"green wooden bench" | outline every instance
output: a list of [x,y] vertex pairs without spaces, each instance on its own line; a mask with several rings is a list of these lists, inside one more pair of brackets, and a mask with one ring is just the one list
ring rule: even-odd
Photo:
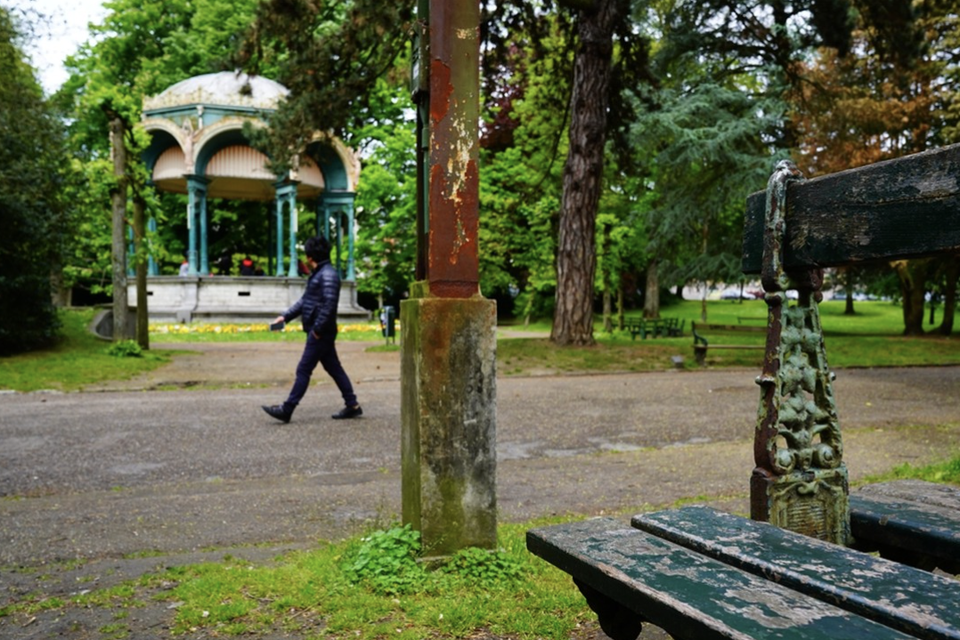
[[[635,516],[629,525],[610,518],[534,529],[527,536],[528,549],[571,575],[607,634],[616,640],[634,640],[645,620],[661,626],[676,639],[733,638],[919,638],[960,640],[960,580],[916,568],[960,572],[960,488],[904,481],[867,486],[850,496],[840,428],[819,316],[823,267],[960,252],[960,145],[807,181],[791,165],[779,165],[765,191],[748,198],[744,233],[743,272],[761,276],[768,310],[763,370],[757,379],[761,400],[754,432],[754,469],[750,479],[750,520],[702,507],[690,507]],[[798,292],[793,305],[787,290]]]
[[734,340],[736,336],[742,337],[746,335],[759,336],[765,335],[767,331],[766,326],[736,325],[691,322],[691,330],[694,340],[693,347],[696,362],[702,366],[706,365],[706,359],[709,349],[722,350],[765,350],[765,344],[720,343],[712,342],[713,336],[726,336]]
[[602,629],[612,640],[635,640],[640,632],[642,623],[648,621],[664,629],[678,640],[747,639],[777,638],[781,640],[902,639],[914,637],[771,580],[609,518],[591,520],[528,531],[527,546],[530,551],[570,574],[596,613]]
[[878,551],[884,557],[927,570],[939,569],[952,574],[960,574],[960,488],[915,480],[901,480],[869,485],[850,495],[851,530],[856,548],[866,551]]
[[686,319],[680,320],[674,317],[664,318],[648,319],[642,318],[626,320],[623,327],[630,332],[634,341],[638,335],[643,339],[647,339],[647,337],[682,337]]

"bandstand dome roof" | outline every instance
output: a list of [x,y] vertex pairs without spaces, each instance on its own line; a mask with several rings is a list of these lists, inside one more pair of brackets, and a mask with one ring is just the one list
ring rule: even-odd
[[166,108],[199,104],[206,105],[245,107],[259,109],[275,109],[278,105],[289,93],[288,89],[276,81],[260,76],[252,76],[241,72],[225,71],[192,77],[172,85],[159,94],[146,99],[144,103],[145,111]]

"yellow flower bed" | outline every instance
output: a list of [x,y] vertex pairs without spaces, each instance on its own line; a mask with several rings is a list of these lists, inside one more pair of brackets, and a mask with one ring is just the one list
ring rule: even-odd
[[[192,324],[150,325],[150,332],[158,334],[201,334],[207,333],[220,334],[232,334],[262,332],[270,332],[268,323],[216,324],[190,323]],[[338,324],[338,331],[342,333],[355,332],[381,332],[378,324],[356,324]],[[286,325],[282,332],[302,332],[300,323],[294,322]]]

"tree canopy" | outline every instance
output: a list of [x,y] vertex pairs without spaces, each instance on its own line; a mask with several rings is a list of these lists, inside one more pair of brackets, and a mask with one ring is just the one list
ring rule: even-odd
[[[584,345],[592,341],[593,314],[602,298],[608,319],[615,300],[621,310],[645,297],[645,314],[659,313],[659,291],[693,281],[739,280],[739,241],[745,195],[762,188],[776,159],[790,155],[812,176],[960,140],[960,95],[956,0],[711,0],[695,3],[672,0],[486,0],[481,3],[481,164],[480,285],[484,294],[498,299],[500,311],[526,318],[554,316],[556,341]],[[47,105],[10,36],[10,70],[0,84],[8,96],[23,88],[24,101],[3,111],[12,141],[28,107],[50,132],[30,142],[37,166],[18,170],[51,177],[40,199],[3,191],[4,207],[44,207],[52,239],[63,230],[73,239],[37,260],[59,262],[66,286],[80,280],[109,291],[111,171],[107,127],[110,112],[131,125],[124,144],[135,158],[147,141],[137,127],[143,98],[193,75],[240,67],[274,78],[291,89],[291,96],[272,119],[268,134],[255,139],[281,165],[317,130],[334,132],[361,153],[363,164],[356,202],[358,289],[383,303],[399,301],[414,276],[416,185],[414,123],[409,95],[412,38],[418,29],[415,3],[382,3],[375,0],[111,0],[108,15],[87,44],[67,62],[72,77]],[[182,196],[152,193],[136,163],[131,163],[131,198],[139,192],[161,229],[148,238],[152,252],[169,270],[179,263],[183,251]],[[210,203],[211,253],[218,255],[260,242],[271,233],[263,213],[241,203]],[[935,285],[949,296],[957,269],[945,263],[900,278],[922,283],[901,293],[915,323],[924,292]],[[23,143],[9,143],[2,170],[14,170]],[[41,152],[51,140],[66,152],[49,158]],[[52,105],[67,124],[68,138],[62,139]],[[49,161],[57,171],[38,169]]]
[[26,61],[20,45],[20,32],[9,12],[0,6],[0,356],[50,343],[55,338],[59,323],[52,298],[51,277],[61,263],[71,230],[61,191],[67,174],[63,152],[64,137],[61,124],[46,101],[33,70]]

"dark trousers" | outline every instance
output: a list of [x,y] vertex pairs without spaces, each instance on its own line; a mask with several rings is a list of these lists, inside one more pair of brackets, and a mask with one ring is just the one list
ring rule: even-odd
[[296,378],[287,400],[284,403],[284,410],[291,412],[295,409],[307,391],[313,372],[319,362],[336,384],[341,393],[346,406],[353,407],[357,405],[357,399],[350,381],[339,360],[335,346],[335,335],[330,337],[324,336],[318,339],[308,332],[305,347],[296,371]]

